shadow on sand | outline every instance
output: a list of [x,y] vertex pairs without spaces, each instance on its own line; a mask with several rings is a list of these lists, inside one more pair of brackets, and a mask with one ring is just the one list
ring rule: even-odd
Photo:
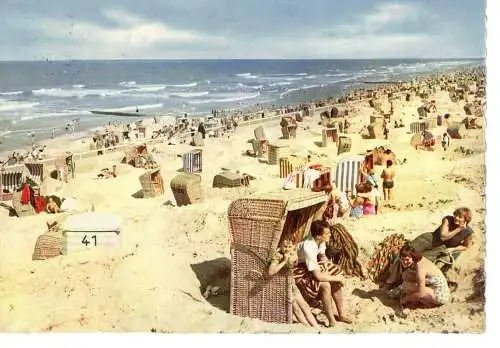
[[214,287],[219,287],[217,294],[213,294],[207,297],[208,302],[215,307],[228,313],[230,308],[230,288],[231,266],[230,259],[223,257],[215,259],[196,264],[191,264],[192,269],[200,283],[200,290],[201,294],[205,294],[209,286]]

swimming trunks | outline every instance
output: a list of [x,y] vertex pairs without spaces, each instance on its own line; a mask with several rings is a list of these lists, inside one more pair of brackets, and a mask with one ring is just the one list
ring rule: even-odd
[[394,186],[394,184],[392,180],[388,180],[383,182],[383,188],[386,189],[392,189]]
[[450,301],[451,296],[447,281],[443,276],[427,275],[426,278],[426,285],[434,290],[437,305],[442,305]]

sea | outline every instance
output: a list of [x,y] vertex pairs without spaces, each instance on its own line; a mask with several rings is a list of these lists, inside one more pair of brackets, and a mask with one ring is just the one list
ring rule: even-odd
[[139,119],[91,114],[90,110],[111,110],[142,113],[170,119],[187,112],[188,116],[209,115],[213,109],[239,109],[244,111],[261,106],[282,106],[311,101],[331,96],[338,97],[351,88],[369,88],[366,82],[401,80],[453,69],[485,65],[482,59],[423,60],[409,59],[391,60],[102,60],[0,62],[0,153],[29,146],[32,132],[38,141],[50,138],[55,128],[55,136],[67,136],[66,125],[78,119],[78,128],[75,137],[114,121],[130,122]]

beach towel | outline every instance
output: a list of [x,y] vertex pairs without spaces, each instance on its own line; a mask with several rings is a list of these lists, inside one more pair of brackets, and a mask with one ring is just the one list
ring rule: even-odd
[[21,198],[20,200],[21,204],[25,205],[30,203],[31,198],[29,186],[28,184],[24,184],[23,190],[22,191]]
[[[318,298],[319,292],[320,283],[316,280],[311,272],[307,268],[306,263],[299,263],[293,270],[293,276],[296,285],[299,289],[302,295],[309,305],[313,307],[319,308],[321,303],[320,299]],[[320,262],[319,264],[321,272],[330,274],[331,275],[337,275],[341,273],[341,268],[337,265],[330,261],[325,262]]]
[[365,279],[361,265],[357,260],[359,251],[357,244],[347,230],[342,224],[338,223],[331,226],[331,237],[326,247],[326,254],[333,262],[339,266],[344,274],[348,276],[356,276]]
[[400,250],[408,241],[403,234],[391,234],[379,243],[372,257],[369,261],[367,267],[367,272],[370,279],[374,282],[379,284],[384,282],[387,279],[391,265],[398,256]]

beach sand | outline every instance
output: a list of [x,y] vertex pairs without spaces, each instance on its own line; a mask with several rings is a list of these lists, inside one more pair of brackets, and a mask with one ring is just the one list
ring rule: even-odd
[[[258,191],[265,192],[281,187],[278,168],[242,154],[252,147],[246,141],[253,137],[253,127],[240,127],[230,139],[207,139],[204,146],[202,179],[204,199],[202,203],[177,208],[167,202],[176,202],[168,184],[182,166],[182,159],[176,156],[194,148],[187,145],[153,145],[160,152],[153,155],[160,165],[166,191],[163,196],[147,199],[132,197],[141,188],[138,178],[145,170],[121,164],[122,152],[81,160],[76,163],[76,179],[66,184],[48,178],[48,193],[76,197],[82,211],[90,210],[93,204],[96,211],[117,213],[124,219],[120,249],[98,249],[70,254],[43,261],[31,261],[36,238],[46,230],[45,222],[55,217],[44,213],[23,218],[9,217],[6,209],[0,210],[0,332],[83,332],[94,331],[117,332],[316,332],[299,324],[273,324],[229,314],[230,239],[227,212],[230,201]],[[352,325],[339,323],[332,329],[321,328],[325,332],[481,332],[485,329],[484,301],[467,299],[474,293],[474,275],[484,263],[485,246],[484,201],[485,171],[484,129],[469,130],[466,139],[452,140],[450,149],[445,153],[438,144],[435,152],[417,151],[409,145],[409,123],[418,120],[416,110],[421,101],[404,102],[397,100],[395,119],[403,119],[406,128],[391,129],[389,140],[363,140],[357,131],[367,124],[372,111],[367,102],[351,103],[355,111],[351,121],[352,154],[360,153],[379,145],[388,145],[400,159],[407,158],[407,164],[396,166],[395,197],[391,207],[384,207],[379,215],[342,220],[360,248],[360,262],[364,266],[380,241],[392,233],[402,233],[410,239],[436,228],[444,216],[461,206],[468,206],[473,212],[472,228],[475,232],[472,244],[456,261],[456,270],[449,275],[459,284],[450,303],[439,308],[414,310],[405,318],[394,314],[395,310],[371,291],[378,288],[372,281],[347,278],[345,286],[345,308],[354,321]],[[319,154],[334,170],[337,159],[334,147],[322,148],[314,143],[322,141],[318,116],[305,118],[297,132],[297,139],[287,140],[293,151]],[[220,172],[222,167],[237,170],[256,176],[249,188],[215,189],[211,187],[214,175]],[[464,118],[463,101],[453,104],[445,91],[438,91],[433,97],[437,102],[437,114],[451,113],[453,120],[460,121]],[[281,135],[279,121],[262,124],[271,143]],[[94,180],[100,169],[117,164],[118,178]],[[221,286],[221,295],[205,299],[202,295],[207,285]],[[53,140],[50,147],[51,151],[65,152],[71,145],[66,141]],[[77,141],[71,149],[88,149],[88,145]],[[432,133],[442,134],[446,127],[438,127]],[[474,150],[472,154],[464,154],[463,148]],[[377,166],[378,177],[383,167]]]

